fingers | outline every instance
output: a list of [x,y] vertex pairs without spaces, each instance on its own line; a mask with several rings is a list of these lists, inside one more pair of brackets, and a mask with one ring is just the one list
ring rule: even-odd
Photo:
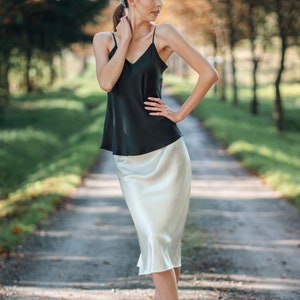
[[155,97],[148,97],[149,100],[157,102],[161,102],[163,101],[159,98]]
[[147,99],[151,101],[147,101],[144,102],[146,111],[147,110],[152,112],[148,113],[153,116],[156,116],[163,115],[163,112],[167,110],[167,108],[163,101],[159,98],[151,97],[147,97],[149,98]]
[[152,110],[156,110],[164,104],[162,100],[159,98],[151,97],[147,97],[149,98],[147,99],[151,101],[146,101],[144,102],[145,106],[146,104],[145,109]]
[[120,25],[125,22],[127,18],[128,17],[124,16],[120,18],[120,23],[119,21],[118,26],[122,26]]
[[[164,111],[160,108],[162,107],[154,106],[145,106],[145,109],[149,111],[156,112],[156,113]],[[145,104],[147,105],[146,102]]]
[[123,26],[125,25],[122,25],[126,22],[127,18],[125,15],[124,17],[122,17],[120,18],[120,22],[118,24],[116,28],[118,29],[122,27]]
[[149,115],[152,116],[162,116],[167,118],[171,120],[172,122],[177,123],[178,121],[178,119],[175,111],[174,111],[164,103],[162,99],[154,97],[147,97],[149,98],[147,99],[151,101],[147,101],[144,102],[146,111],[149,111]]
[[122,33],[124,31],[125,34],[127,31],[131,32],[131,28],[130,23],[127,16],[122,16],[124,17],[121,17],[119,22],[117,26],[116,27],[117,31],[120,33]]
[[151,101],[146,101],[144,103],[151,106],[155,106],[164,104],[164,103],[160,98],[152,97],[147,97],[149,98],[147,99]]

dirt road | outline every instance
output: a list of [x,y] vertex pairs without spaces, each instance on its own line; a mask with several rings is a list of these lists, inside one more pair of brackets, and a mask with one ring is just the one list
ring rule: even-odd
[[[195,118],[189,117],[180,124],[192,159],[193,177],[190,211],[187,223],[187,231],[201,237],[201,242],[188,249],[184,262],[182,278],[180,284],[180,299],[197,300],[233,299],[274,300],[278,299],[293,300],[300,299],[300,219],[296,209],[281,199],[274,191],[263,185],[259,179],[248,175],[240,164],[215,143]],[[153,286],[149,277],[138,277],[136,265],[139,252],[134,226],[122,197],[110,153],[103,152],[91,173],[84,180],[83,185],[72,194],[64,209],[57,212],[21,247],[16,252],[10,260],[0,263],[0,299],[69,299],[133,300],[153,299]],[[170,98],[171,107],[177,104]]]

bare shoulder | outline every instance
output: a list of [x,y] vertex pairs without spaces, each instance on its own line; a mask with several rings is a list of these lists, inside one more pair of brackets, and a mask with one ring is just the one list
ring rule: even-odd
[[109,43],[111,41],[112,35],[110,32],[99,32],[95,34],[93,38],[93,43],[97,43],[95,44],[102,43]]
[[188,42],[187,41],[173,25],[168,23],[163,23],[156,26],[156,35],[159,39],[162,44],[164,44],[165,47],[169,47],[168,46],[172,48],[177,44],[184,42]]
[[157,35],[166,39],[171,39],[177,36],[177,37],[181,36],[177,29],[171,24],[169,23],[162,23],[156,26],[156,33]]
[[174,26],[172,24],[168,23],[162,23],[157,25],[156,24],[156,29],[155,34],[163,38],[167,38],[171,35],[172,36],[178,34],[178,32]]
[[99,32],[94,35],[93,42],[93,46],[94,50],[97,59],[98,55],[104,55],[108,57],[109,52],[110,52],[113,47],[114,41],[113,43],[113,38],[111,32]]
[[177,52],[179,45],[186,44],[187,42],[186,40],[179,32],[174,26],[168,23],[161,23],[163,24],[156,25],[156,35],[158,43],[158,47],[162,52],[166,52],[170,54],[174,52]]

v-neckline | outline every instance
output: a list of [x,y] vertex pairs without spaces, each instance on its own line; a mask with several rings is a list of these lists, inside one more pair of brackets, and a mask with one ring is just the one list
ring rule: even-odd
[[151,43],[145,51],[133,62],[131,62],[126,58],[125,57],[126,62],[130,64],[130,65],[134,65],[142,59],[142,58],[149,50],[154,43],[155,42],[151,42]]

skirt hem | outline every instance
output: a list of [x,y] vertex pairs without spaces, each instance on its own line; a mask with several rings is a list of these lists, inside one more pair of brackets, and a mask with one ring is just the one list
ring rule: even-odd
[[181,266],[181,264],[177,266],[174,266],[158,270],[156,270],[151,272],[149,271],[139,272],[139,276],[143,276],[150,275],[154,273],[159,273],[174,269],[175,268],[180,268]]

